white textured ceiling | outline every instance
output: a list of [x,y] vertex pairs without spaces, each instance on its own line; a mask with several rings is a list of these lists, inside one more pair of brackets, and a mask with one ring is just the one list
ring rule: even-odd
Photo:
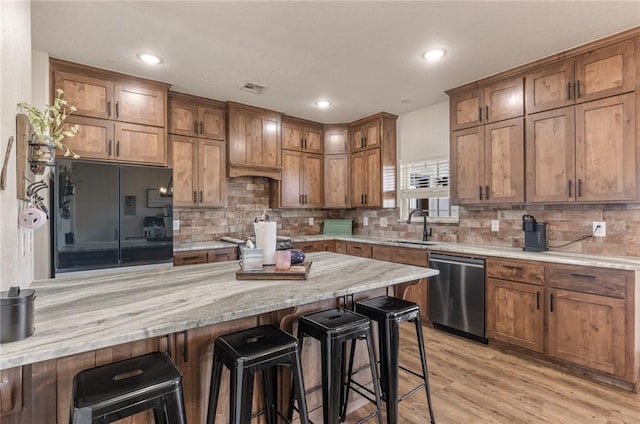
[[[221,100],[230,100],[277,110],[287,114],[326,123],[351,121],[380,111],[401,114],[447,100],[443,91],[640,24],[640,1],[544,1],[522,2],[451,1],[383,2],[356,1],[248,2],[188,2],[184,1],[136,2],[33,1],[32,6],[32,47],[59,58],[171,83],[173,90]],[[421,52],[432,46],[444,46],[449,52],[439,64],[428,64],[420,59]],[[142,51],[156,52],[165,62],[153,68],[136,59],[136,54]],[[244,82],[261,83],[269,88],[258,96],[237,89]],[[319,110],[312,105],[317,98],[329,98],[334,104],[329,110]],[[402,97],[413,97],[412,103],[400,103]]]

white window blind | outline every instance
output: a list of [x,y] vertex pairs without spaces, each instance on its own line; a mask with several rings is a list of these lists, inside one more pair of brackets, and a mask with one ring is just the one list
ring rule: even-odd
[[401,199],[416,199],[445,198],[449,197],[449,159],[440,159],[415,162],[405,162],[400,164],[401,174],[400,195]]

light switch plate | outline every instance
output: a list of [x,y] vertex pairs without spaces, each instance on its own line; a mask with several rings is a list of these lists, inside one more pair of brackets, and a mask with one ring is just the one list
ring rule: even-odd
[[500,231],[499,230],[499,220],[491,220],[491,231],[496,232]]
[[[606,237],[606,222],[604,221],[595,221],[594,220],[592,229],[594,238],[595,237]],[[597,230],[595,229],[599,226]]]
[[387,218],[385,217],[381,217],[379,223],[380,221],[380,227],[386,227],[387,225]]
[[313,226],[314,224],[314,218],[312,217],[311,216],[308,220],[308,222],[309,226]]
[[364,218],[363,216],[363,226],[368,226],[369,224],[369,218],[365,216]]
[[179,231],[180,229],[180,220],[173,220],[173,231]]

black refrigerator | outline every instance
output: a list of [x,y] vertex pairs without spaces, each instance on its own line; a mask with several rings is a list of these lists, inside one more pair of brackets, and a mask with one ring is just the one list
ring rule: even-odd
[[61,159],[57,159],[54,178],[53,215],[53,252],[55,273],[154,263],[171,262],[173,255],[172,232],[172,170],[165,168]]

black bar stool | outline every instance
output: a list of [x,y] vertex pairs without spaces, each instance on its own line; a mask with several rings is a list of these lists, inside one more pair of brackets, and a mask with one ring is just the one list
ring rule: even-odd
[[366,317],[346,309],[337,308],[304,315],[298,319],[298,339],[300,343],[301,349],[305,336],[310,336],[320,341],[321,347],[322,373],[323,424],[336,424],[344,420],[348,395],[345,391],[344,376],[344,361],[347,341],[352,341],[352,348],[355,349],[355,343],[357,339],[364,338],[367,343],[370,365],[373,381],[375,399],[370,399],[361,392],[354,388],[355,391],[376,405],[376,411],[360,421],[364,421],[377,415],[379,424],[382,424],[381,399],[373,346],[370,320]]
[[[381,382],[383,397],[387,405],[387,424],[398,424],[398,403],[424,386],[426,391],[428,405],[431,423],[436,424],[432,406],[422,328],[420,317],[420,310],[417,304],[402,299],[386,296],[381,296],[361,301],[355,303],[355,311],[377,322],[379,331]],[[399,365],[399,325],[404,322],[415,322],[416,333],[422,368],[422,375]],[[423,382],[400,398],[398,387],[400,369],[421,378]],[[348,382],[352,379],[349,373]]]
[[286,366],[291,368],[293,377],[293,385],[298,402],[301,423],[309,424],[301,368],[298,340],[291,335],[270,325],[265,325],[220,336],[214,342],[213,365],[207,419],[207,424],[213,424],[215,420],[223,365],[230,369],[230,410],[229,424],[249,424],[252,418],[252,408],[254,377],[257,371],[261,371],[266,409],[255,415],[265,413],[268,424],[276,424],[278,415],[285,418],[277,409],[277,366]]
[[82,371],[73,378],[73,403],[70,420],[71,424],[100,424],[113,422],[152,408],[156,424],[186,424],[182,383],[182,376],[165,352],[155,352]]

